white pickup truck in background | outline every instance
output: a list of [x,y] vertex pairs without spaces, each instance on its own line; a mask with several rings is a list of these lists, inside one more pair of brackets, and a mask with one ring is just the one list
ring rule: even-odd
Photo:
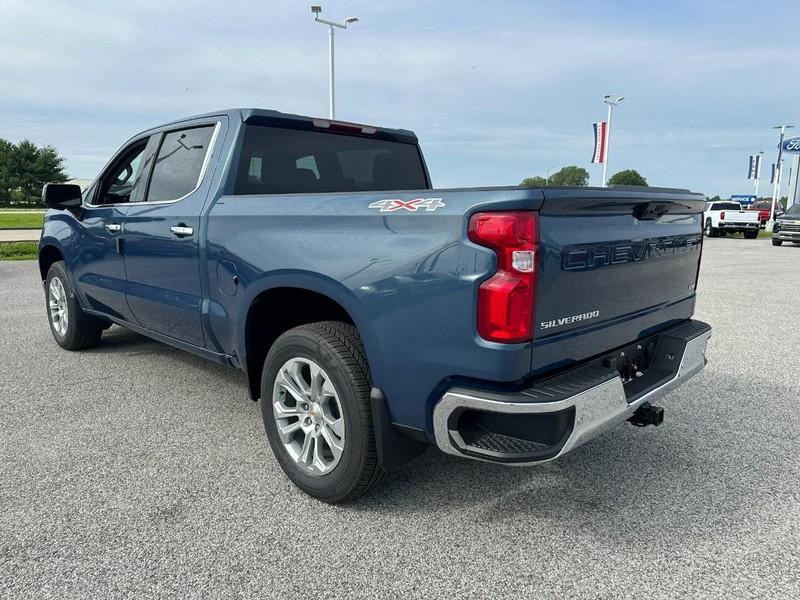
[[747,239],[757,239],[760,226],[759,213],[744,211],[739,203],[728,201],[706,202],[703,216],[705,236],[715,237],[729,233],[742,232]]

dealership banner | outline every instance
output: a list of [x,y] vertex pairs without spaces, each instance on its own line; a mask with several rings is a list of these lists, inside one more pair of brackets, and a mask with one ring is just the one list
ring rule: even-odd
[[770,183],[774,185],[776,178],[776,163],[772,163],[771,172]]
[[598,122],[593,124],[595,141],[593,157],[591,163],[604,163],[606,159],[606,140],[607,122]]
[[749,162],[748,179],[760,179],[761,165],[761,155],[759,154],[749,156]]

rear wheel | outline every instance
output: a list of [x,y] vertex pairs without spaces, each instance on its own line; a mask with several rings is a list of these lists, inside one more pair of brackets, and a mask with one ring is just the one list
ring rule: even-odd
[[281,335],[271,347],[265,361],[261,387],[262,415],[270,445],[282,469],[295,485],[311,496],[330,503],[344,502],[361,496],[381,479],[383,472],[378,465],[370,401],[371,377],[361,341],[354,326],[340,322],[318,322],[294,328]]
[[45,283],[46,302],[51,332],[56,342],[63,348],[70,350],[79,350],[91,347],[98,343],[104,330],[107,326],[107,322],[86,314],[81,310],[70,284],[63,261],[57,261],[50,266]]
[[757,230],[752,231],[748,230],[744,232],[744,237],[747,239],[756,239],[758,236],[758,230]]
[[782,240],[774,238],[772,238],[772,245],[775,246],[781,246],[782,244]]
[[705,235],[708,237],[717,237],[719,232],[720,231],[712,226],[712,222],[710,218],[707,218],[705,226]]

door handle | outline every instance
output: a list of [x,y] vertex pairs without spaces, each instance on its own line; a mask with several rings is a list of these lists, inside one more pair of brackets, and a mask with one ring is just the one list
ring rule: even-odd
[[182,237],[189,236],[193,235],[193,228],[183,225],[179,225],[175,226],[171,226],[170,229],[171,232],[178,237]]
[[105,225],[105,229],[106,229],[108,233],[118,233],[122,230],[122,226],[120,224],[114,223],[110,223]]

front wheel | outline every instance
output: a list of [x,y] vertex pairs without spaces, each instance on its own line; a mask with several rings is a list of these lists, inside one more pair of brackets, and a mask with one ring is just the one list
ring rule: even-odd
[[782,244],[782,240],[774,238],[772,238],[772,245],[775,246],[781,246]]
[[261,404],[263,421],[270,444],[280,466],[292,482],[309,495],[329,503],[344,502],[361,496],[381,479],[383,472],[378,464],[370,401],[371,378],[362,343],[355,327],[345,323],[328,321],[299,326],[281,335],[270,348],[264,364],[261,387]]
[[708,237],[717,237],[719,232],[720,231],[712,226],[712,222],[710,218],[707,218],[705,226],[705,235]]
[[94,346],[99,342],[103,331],[107,326],[106,322],[86,314],[81,310],[70,284],[63,261],[57,261],[49,268],[45,284],[46,299],[50,328],[55,341],[63,348],[70,350],[80,350]]

